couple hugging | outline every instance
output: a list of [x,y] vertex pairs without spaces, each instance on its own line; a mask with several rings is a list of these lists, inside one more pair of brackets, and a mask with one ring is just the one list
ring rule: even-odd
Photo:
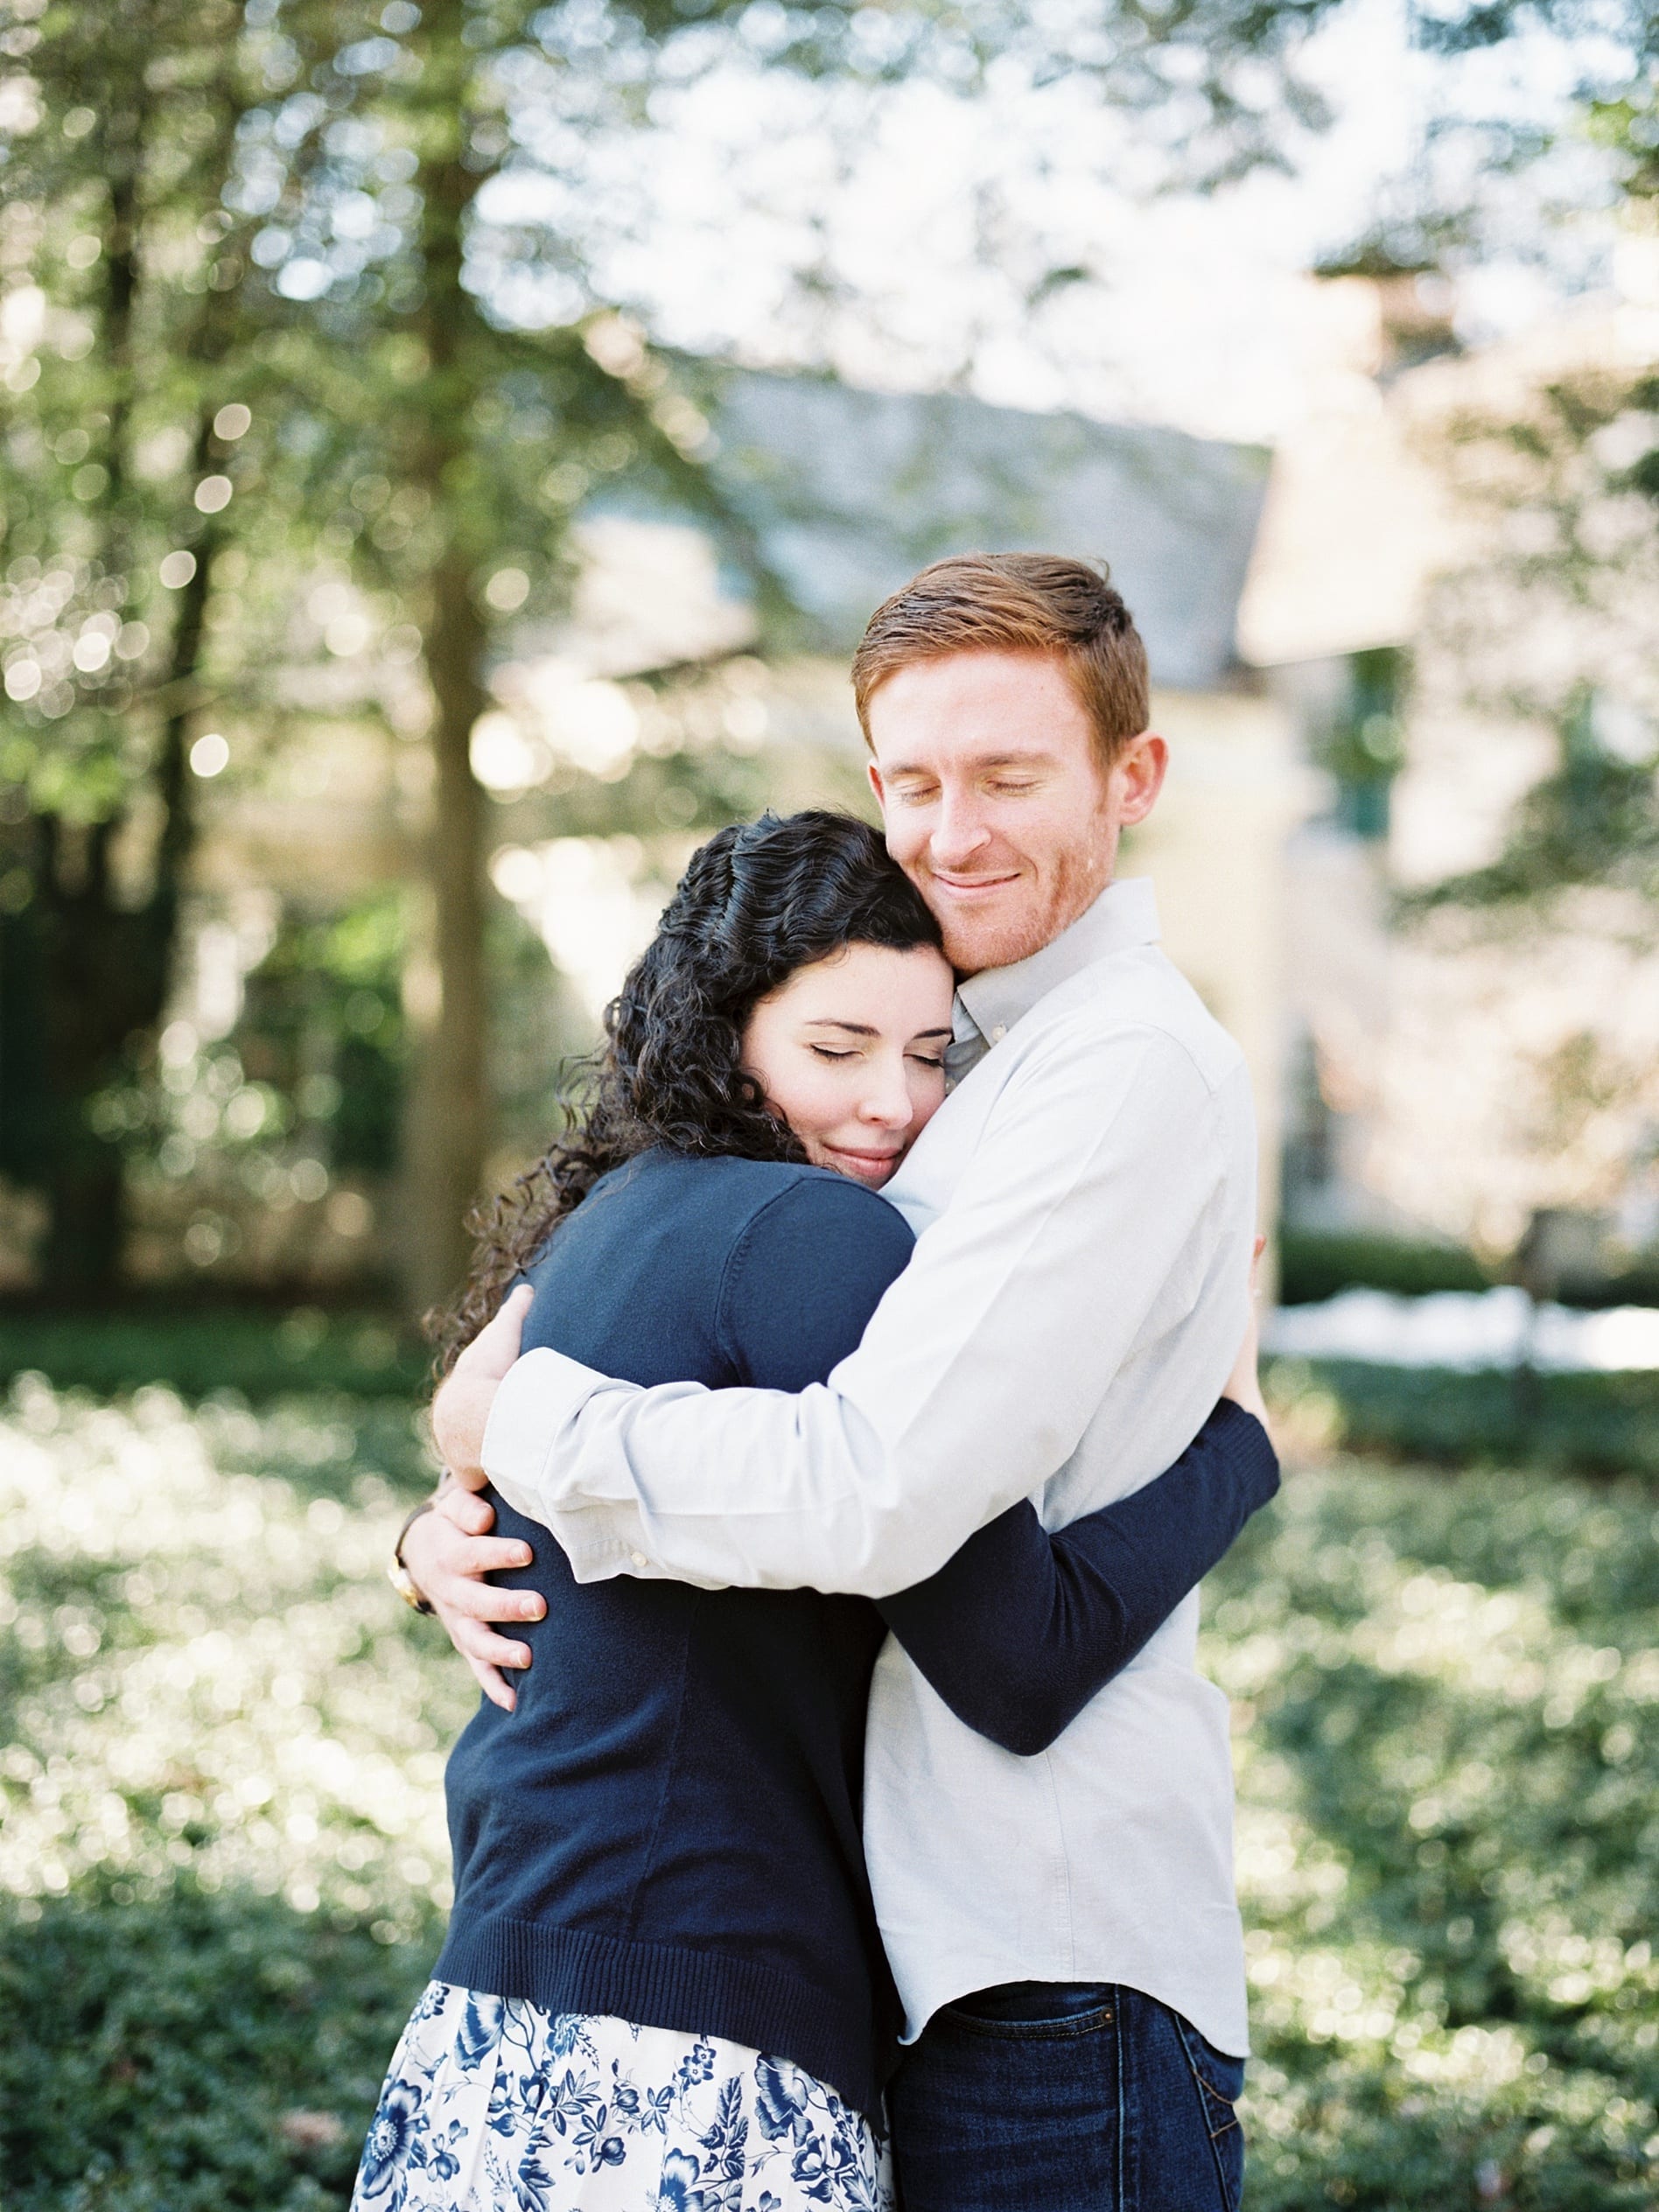
[[826,812],[728,829],[700,849],[612,1007],[597,1088],[484,1237],[432,1418],[450,1477],[400,1541],[399,1586],[437,1612],[486,1691],[446,1773],[456,1895],[446,1944],[396,2053],[359,2173],[356,2212],[1232,2212],[1239,2206],[1246,1993],[1233,1879],[1227,1702],[1195,1670],[1196,1585],[1278,1486],[1247,1326],[1256,1204],[1252,1116],[1242,1057],[1159,950],[1150,887],[1112,879],[1120,832],[1152,808],[1166,762],[1149,719],[1145,653],[1122,599],[1092,567],[1055,556],[981,555],[936,562],[878,609],[852,668],[886,835]]

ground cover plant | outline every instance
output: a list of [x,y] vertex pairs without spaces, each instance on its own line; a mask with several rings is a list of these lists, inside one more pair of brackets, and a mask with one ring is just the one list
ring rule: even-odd
[[[194,1407],[156,1387],[112,1404],[21,1377],[0,1418],[0,2191],[10,2212],[308,2212],[346,2203],[360,2139],[402,2012],[435,1955],[446,1894],[441,1760],[472,1698],[438,1635],[400,1606],[380,1575],[387,1543],[424,1468],[408,1402],[317,1396],[249,1407],[224,1395]],[[1207,1663],[1236,1703],[1241,1794],[1239,1849],[1258,2049],[1249,2093],[1251,2210],[1638,2212],[1659,2192],[1659,1979],[1649,1946],[1659,1916],[1659,1656],[1649,1647],[1659,1583],[1659,1496],[1649,1484],[1380,1467],[1335,1457],[1301,1470],[1215,1579],[1208,1606]]]

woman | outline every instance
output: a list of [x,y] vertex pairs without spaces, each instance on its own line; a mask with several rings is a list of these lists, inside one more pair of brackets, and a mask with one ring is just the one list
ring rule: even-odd
[[[357,2184],[360,2212],[536,2207],[536,2212],[863,2212],[886,2201],[875,2124],[899,2023],[859,1846],[862,1733],[872,1664],[889,1628],[953,1711],[1014,1754],[1038,1753],[1138,1649],[1277,1483],[1270,1446],[1249,1415],[1224,1405],[1179,1465],[1132,1498],[1049,1538],[1028,1504],[981,1530],[938,1577],[880,1604],[811,1592],[703,1591],[658,1578],[575,1584],[559,1549],[498,1501],[499,1532],[536,1545],[536,1564],[513,1578],[547,1599],[514,1710],[482,1702],[447,1770],[457,1898],[444,1950],[394,2059]],[[903,1219],[876,1194],[943,1097],[953,983],[930,913],[864,824],[811,813],[721,832],[694,857],[657,933],[607,1016],[608,1042],[594,1099],[493,1225],[451,1335],[465,1341],[521,1273],[535,1289],[524,1334],[634,1379],[803,1389],[849,1353],[911,1248]],[[1169,1566],[1159,1587],[1121,1566],[1154,1548]]]

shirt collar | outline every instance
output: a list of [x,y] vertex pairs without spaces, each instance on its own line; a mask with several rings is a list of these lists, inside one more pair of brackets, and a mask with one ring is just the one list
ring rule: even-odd
[[1110,955],[1158,942],[1159,931],[1153,885],[1145,878],[1110,883],[1089,908],[1054,940],[1024,960],[1005,967],[981,971],[958,984],[958,1014],[963,1008],[982,1036],[993,1044],[1051,991]]

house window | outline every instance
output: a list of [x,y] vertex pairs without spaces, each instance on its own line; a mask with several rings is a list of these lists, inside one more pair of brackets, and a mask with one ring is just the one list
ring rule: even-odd
[[1349,656],[1347,697],[1328,724],[1320,753],[1336,784],[1334,815],[1339,825],[1358,838],[1378,842],[1389,835],[1392,782],[1404,763],[1403,710],[1409,672],[1407,654],[1399,648],[1382,647],[1364,650]]

